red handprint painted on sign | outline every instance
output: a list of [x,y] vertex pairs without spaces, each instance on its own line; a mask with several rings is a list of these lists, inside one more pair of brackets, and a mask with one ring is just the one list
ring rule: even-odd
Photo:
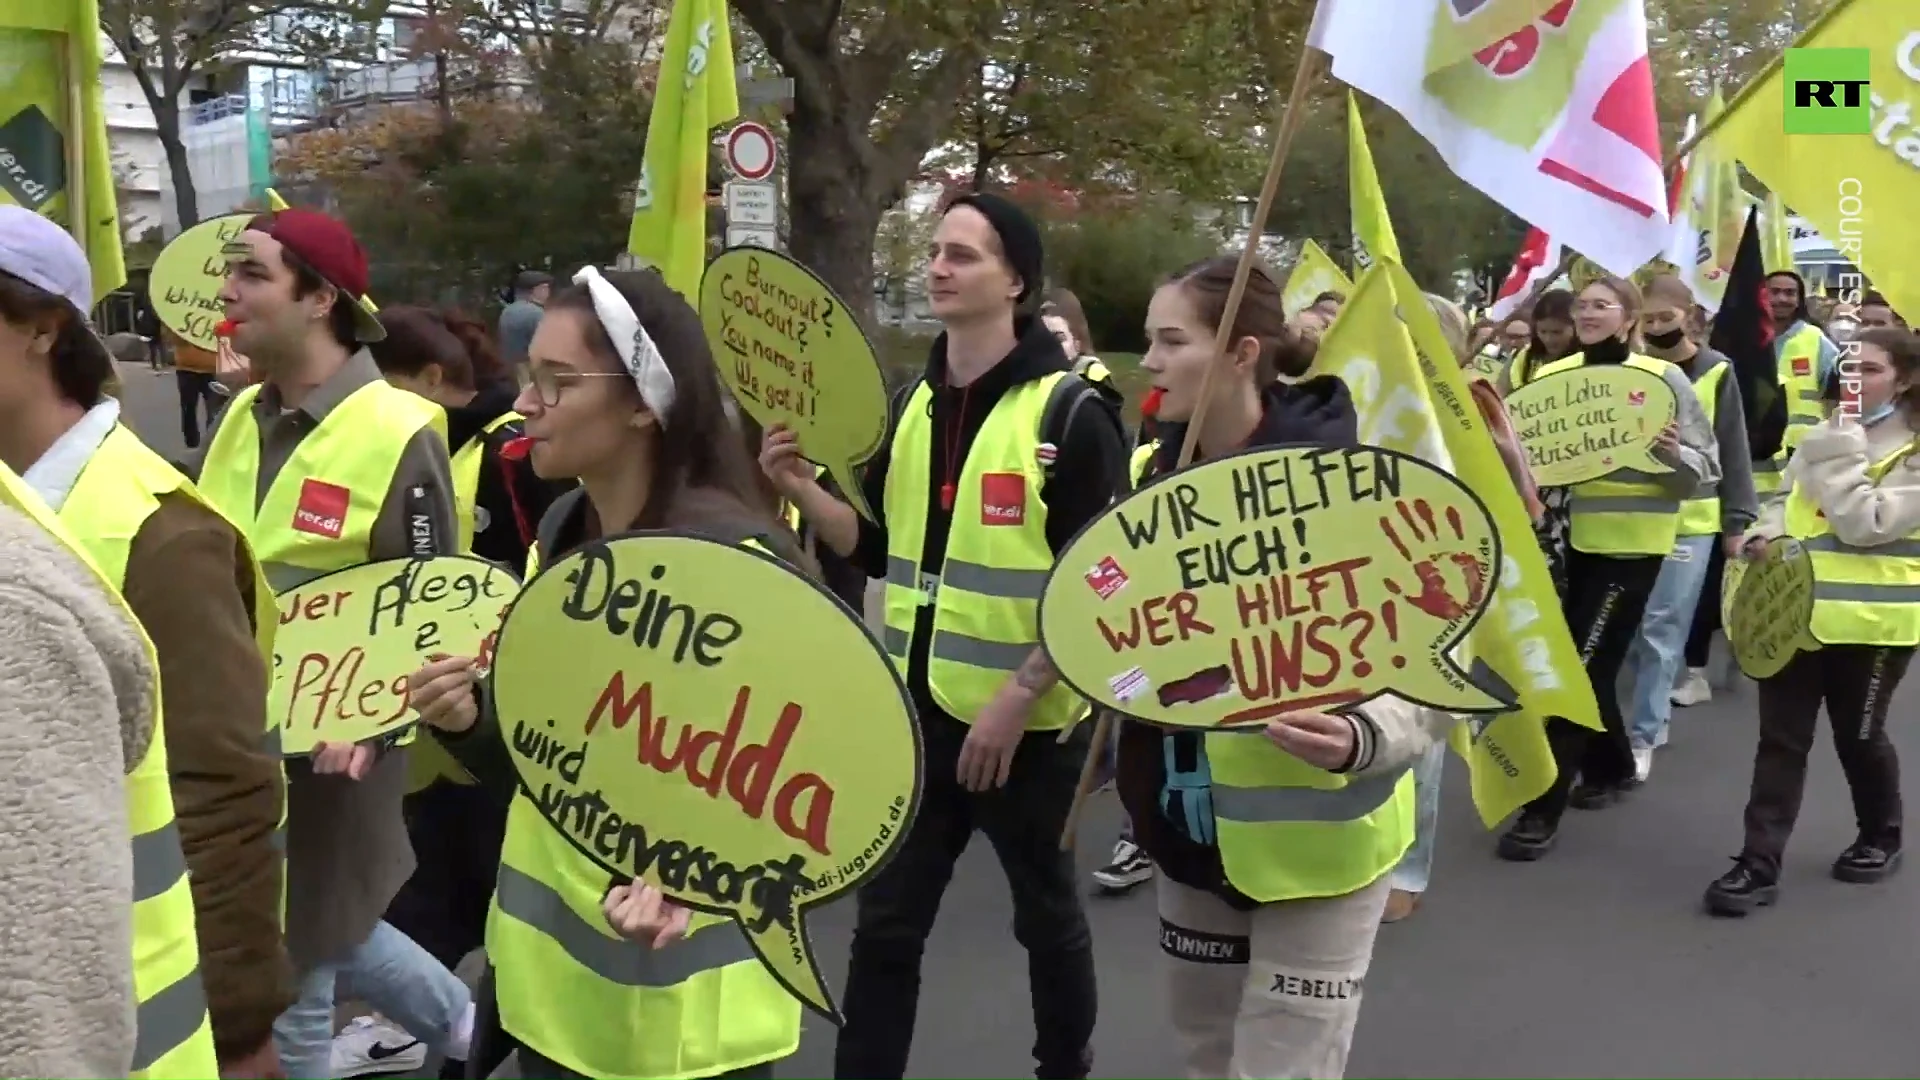
[[[1479,608],[1486,595],[1488,568],[1478,555],[1457,549],[1457,544],[1465,540],[1465,524],[1458,508],[1449,506],[1444,510],[1444,530],[1427,500],[1417,499],[1410,502],[1398,499],[1393,506],[1399,522],[1384,514],[1378,519],[1384,534],[1410,565],[1420,591],[1413,593],[1389,578],[1384,586],[1412,606],[1439,620],[1451,622]],[[1451,564],[1457,571],[1465,598],[1455,598],[1441,563]],[[1402,537],[1403,530],[1412,542]]]

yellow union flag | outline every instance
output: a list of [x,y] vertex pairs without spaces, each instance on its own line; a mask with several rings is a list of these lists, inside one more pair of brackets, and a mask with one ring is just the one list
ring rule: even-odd
[[1472,654],[1456,657],[1463,668],[1494,674],[1518,698],[1516,709],[1471,717],[1453,734],[1453,749],[1470,764],[1473,801],[1489,828],[1547,789],[1557,773],[1543,725],[1553,715],[1599,730],[1597,705],[1526,511],[1467,388],[1466,380],[1421,292],[1398,262],[1383,260],[1361,278],[1341,315],[1322,341],[1314,372],[1341,376],[1355,399],[1362,442],[1405,452],[1451,471],[1487,505],[1500,538],[1502,559],[1491,604],[1465,644]]
[[101,34],[96,0],[0,0],[0,202],[25,206],[63,224],[79,239],[91,263],[95,298],[117,289],[126,279],[100,82]]
[[1355,95],[1350,90],[1348,111],[1350,199],[1355,272],[1363,271],[1376,259],[1400,260],[1401,256],[1381,189]]
[[1291,319],[1313,304],[1316,297],[1328,291],[1339,292],[1344,296],[1352,291],[1353,283],[1334,261],[1315,241],[1309,239],[1303,242],[1300,252],[1283,288],[1283,306],[1286,317]]
[[706,252],[706,187],[711,128],[736,118],[739,112],[726,0],[674,0],[647,135],[642,174],[637,191],[627,250],[635,257],[659,269],[668,284],[696,305]]
[[1871,55],[1872,127],[1866,134],[1786,136],[1783,129],[1786,92],[1782,65],[1772,65],[1734,100],[1721,133],[1731,153],[1782,202],[1794,208],[1906,316],[1920,315],[1920,218],[1912,212],[1920,202],[1920,172],[1916,172],[1910,116],[1920,101],[1914,82],[1901,72],[1910,64],[1902,46],[1920,27],[1920,6],[1909,0],[1844,0],[1828,10],[1794,46],[1801,48],[1868,50]]

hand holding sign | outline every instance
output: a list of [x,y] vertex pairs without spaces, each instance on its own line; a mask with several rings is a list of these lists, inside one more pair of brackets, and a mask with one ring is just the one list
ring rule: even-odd
[[829,469],[843,494],[864,517],[877,521],[852,470],[878,451],[888,428],[888,400],[884,380],[872,347],[844,305],[824,281],[784,254],[757,248],[737,248],[724,253],[707,267],[701,283],[699,310],[720,374],[739,403],[765,429],[781,424],[797,433],[805,457]]
[[280,624],[275,642],[274,679],[269,698],[270,715],[281,728],[283,752],[291,756],[309,754],[320,744],[353,744],[402,730],[415,722],[409,710],[408,677],[437,655],[452,653],[490,658],[491,644],[507,605],[518,590],[517,579],[494,564],[473,557],[445,556],[428,559],[400,559],[367,564],[328,574],[279,594]]
[[1599,479],[1620,470],[1668,474],[1674,469],[1653,457],[1650,450],[1675,420],[1677,405],[1672,389],[1656,374],[1623,365],[1589,365],[1537,379],[1515,390],[1505,399],[1517,435],[1526,452],[1535,482],[1544,487],[1566,486]]
[[1086,528],[1061,556],[1043,592],[1039,629],[1049,656],[1068,684],[1099,705],[1159,725],[1200,728],[1257,727],[1282,714],[1351,707],[1384,693],[1455,712],[1499,712],[1512,702],[1473,681],[1448,655],[1488,605],[1501,550],[1487,509],[1462,482],[1411,456],[1373,447],[1349,449],[1269,448],[1208,462],[1133,493]]
[[[492,674],[495,709],[526,793],[546,820],[585,857],[622,881],[639,880],[675,903],[733,919],[769,972],[807,1006],[839,1022],[807,937],[804,911],[848,892],[879,869],[904,835],[919,800],[921,756],[918,729],[896,669],[857,617],[816,583],[754,551],[693,536],[657,533],[628,536],[589,546],[550,566],[526,586],[506,617]],[[669,929],[644,903],[614,925]],[[733,933],[725,926],[695,927],[693,934]]]
[[179,234],[157,256],[150,271],[149,294],[158,321],[189,344],[206,351],[215,351],[224,304],[218,298],[229,268],[225,248],[242,233],[253,215],[235,214],[207,220]]
[[1728,639],[1738,666],[1747,676],[1761,680],[1779,674],[1797,652],[1819,649],[1810,632],[1814,600],[1815,580],[1811,557],[1796,539],[1777,538],[1768,542],[1764,557],[1754,562],[1731,561],[1728,565],[1727,594],[1734,598],[1723,610]]

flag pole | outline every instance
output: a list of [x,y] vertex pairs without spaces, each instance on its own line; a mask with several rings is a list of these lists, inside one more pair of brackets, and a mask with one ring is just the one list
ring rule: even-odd
[[68,120],[65,135],[66,190],[71,232],[82,251],[92,255],[88,242],[90,233],[86,192],[86,152],[84,148],[86,125],[84,113],[85,91],[80,74],[81,49],[78,29],[70,28],[63,36],[62,63]]
[[[1177,467],[1184,467],[1193,461],[1216,375],[1228,365],[1228,353],[1233,341],[1233,329],[1259,249],[1259,242],[1272,209],[1292,142],[1304,118],[1306,94],[1321,66],[1322,54],[1311,45],[1303,43],[1290,91],[1280,111],[1272,154],[1216,334],[1213,363],[1208,366],[1200,385],[1194,413],[1189,420]],[[1061,850],[1072,850],[1080,816],[1115,722],[1111,713],[1101,709],[1096,720],[1088,752],[1060,839]]]
[[[1671,157],[1673,162],[1677,162],[1726,122],[1735,112],[1775,70],[1784,64],[1784,50],[1775,55],[1729,100],[1718,114],[1702,124],[1694,135],[1677,146]],[[1800,42],[1808,40],[1834,18],[1851,6],[1854,0],[1841,0],[1824,11],[1797,37],[1789,49],[1799,47]]]

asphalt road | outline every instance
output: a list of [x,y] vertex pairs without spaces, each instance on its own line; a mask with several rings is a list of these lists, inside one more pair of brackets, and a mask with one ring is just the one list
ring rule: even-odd
[[[1851,810],[1840,773],[1824,738],[1816,747],[1802,820],[1787,857],[1780,905],[1741,921],[1703,915],[1699,894],[1737,849],[1755,731],[1751,684],[1704,706],[1677,711],[1672,745],[1659,753],[1651,782],[1626,804],[1599,813],[1570,812],[1559,847],[1547,861],[1525,866],[1500,862],[1470,807],[1462,764],[1449,761],[1433,887],[1415,917],[1382,930],[1349,1072],[1356,1077],[1911,1077],[1919,1074],[1920,877],[1912,872],[1875,887],[1832,881],[1827,864],[1853,837]],[[1006,885],[983,841],[969,849],[928,950],[912,1076],[964,1078],[1028,1076],[1032,1035],[1023,953],[1013,939]],[[1101,998],[1096,1077],[1165,1077],[1179,1074],[1170,1046],[1151,889],[1087,902],[1099,951]],[[129,423],[165,454],[180,452],[173,379],[128,366],[126,398]],[[850,903],[813,918],[814,940],[834,986],[841,985],[851,921]],[[831,1076],[833,1029],[810,1017],[801,1052],[780,1070],[787,1077]],[[1102,860],[1119,815],[1109,795],[1090,814],[1079,859],[1089,869]],[[1913,760],[1916,691],[1907,686],[1896,699],[1895,743]]]

